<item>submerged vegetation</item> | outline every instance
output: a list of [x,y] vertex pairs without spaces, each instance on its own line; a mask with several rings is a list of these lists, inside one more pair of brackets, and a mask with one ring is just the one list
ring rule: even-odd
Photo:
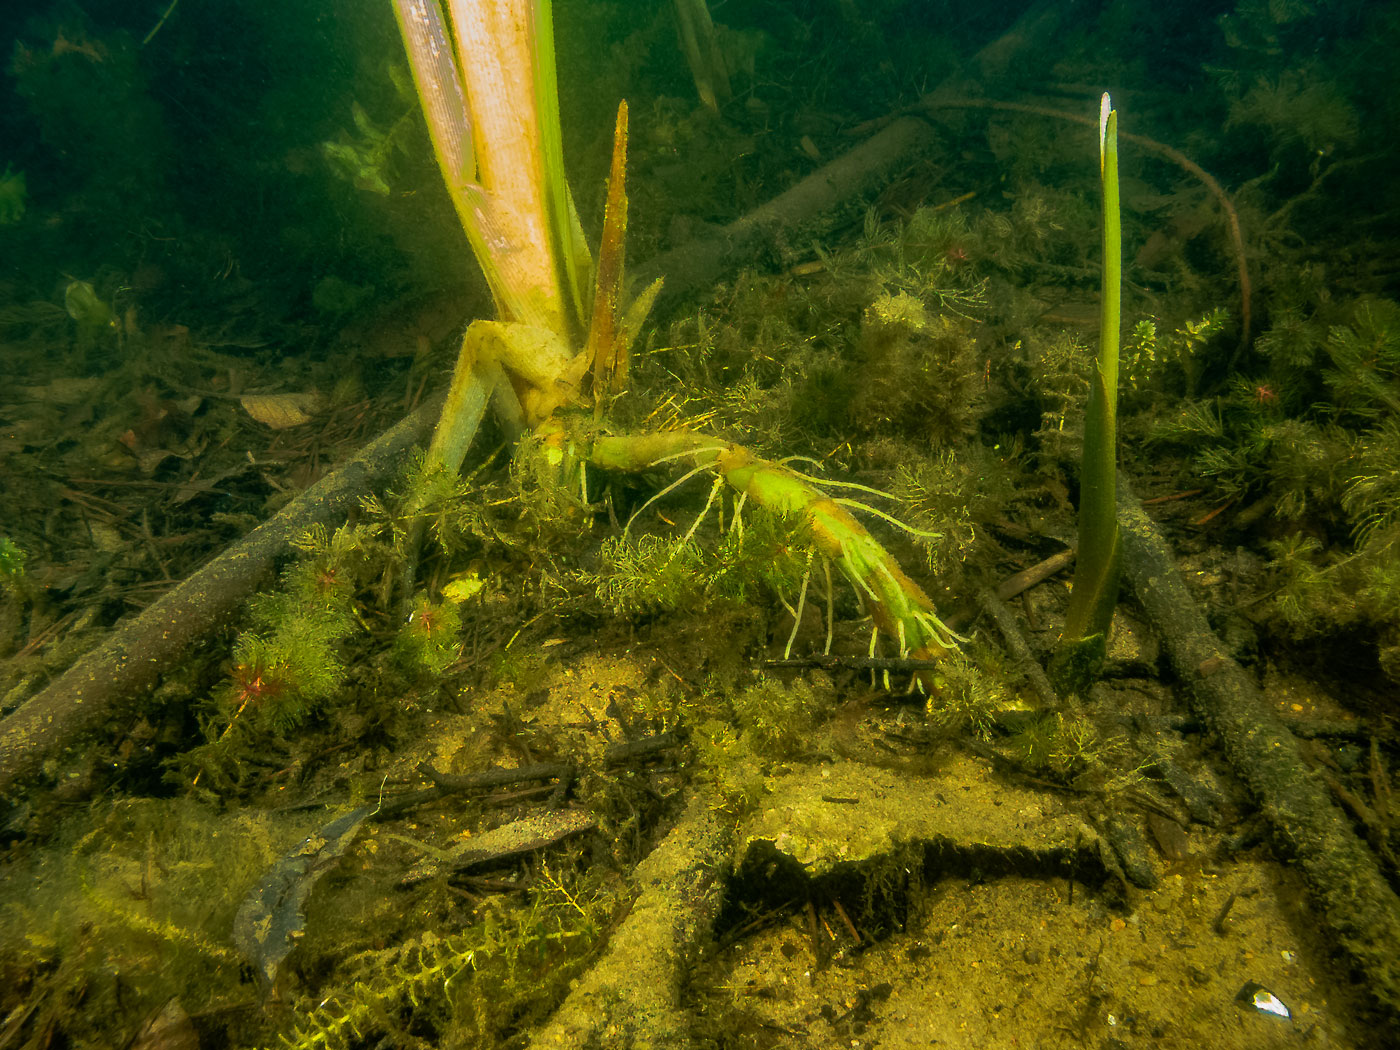
[[[939,153],[825,227],[784,232],[763,258],[642,323],[623,295],[621,228],[638,256],[734,219],[844,149],[851,127],[912,107],[932,54],[964,49],[958,34],[993,34],[985,14],[901,44],[900,5],[836,6],[807,28],[765,4],[705,32],[705,71],[686,83],[664,20],[560,3],[560,79],[630,96],[629,220],[614,158],[606,241],[595,266],[571,239],[599,226],[611,116],[562,91],[563,144],[581,178],[544,188],[568,260],[545,266],[560,284],[560,323],[587,360],[549,353],[564,371],[540,377],[523,366],[518,331],[477,327],[457,368],[500,378],[463,397],[479,433],[442,437],[345,521],[311,529],[230,631],[170,673],[141,715],[44,770],[53,786],[6,811],[0,891],[0,1009],[28,1047],[56,1032],[73,1045],[108,1045],[173,1000],[208,1038],[233,1046],[514,1045],[559,1001],[630,907],[629,871],[655,844],[686,791],[703,790],[726,820],[741,821],[800,765],[868,755],[858,727],[874,706],[896,711],[873,759],[911,775],[964,745],[1108,812],[1145,768],[1102,692],[1059,698],[1036,684],[1066,614],[1063,588],[1045,586],[1016,612],[1034,669],[990,627],[979,594],[1070,543],[1081,489],[1101,247],[1092,139],[1031,110],[925,109]],[[121,30],[57,9],[28,22],[10,68],[33,141],[0,178],[0,240],[25,264],[0,285],[0,335],[12,360],[2,464],[20,479],[0,528],[0,691],[8,714],[110,622],[268,514],[451,369],[467,314],[515,325],[535,308],[495,275],[470,285],[449,234],[476,199],[445,194],[388,17],[343,28],[366,53],[319,90],[320,118],[286,112],[287,139],[235,174],[275,203],[295,192],[333,203],[294,222],[279,204],[245,232],[193,207],[210,184],[163,193],[180,175],[155,87],[174,73]],[[1339,202],[1365,188],[1367,212],[1387,216],[1400,204],[1377,176],[1395,145],[1364,141],[1394,105],[1393,72],[1364,54],[1346,68],[1293,53],[1330,16],[1340,39],[1400,40],[1393,15],[1247,2],[1216,24],[1180,28],[1168,55],[1103,61],[1113,39],[1077,28],[1058,66],[987,88],[1059,110],[1038,83],[1125,82],[1123,128],[1175,143],[1233,188],[1256,287],[1240,289],[1228,225],[1200,180],[1138,148],[1123,149],[1122,457],[1188,544],[1230,551],[1233,589],[1212,614],[1259,668],[1327,675],[1345,651],[1349,673],[1382,690],[1400,683],[1400,316],[1386,233]],[[266,988],[228,938],[241,900],[300,849],[307,860],[295,917],[306,925]],[[591,821],[585,832],[481,862],[462,860],[483,836],[566,800]],[[327,821],[363,810],[344,852],[318,854]],[[525,784],[443,788],[452,776],[534,769]],[[111,224],[142,229],[144,255],[93,240]],[[1147,31],[1156,15],[1128,5],[1106,32]],[[260,103],[277,115],[307,82],[290,76]],[[1114,673],[1152,674],[1151,659],[1113,649]],[[153,37],[186,54],[208,21]],[[81,161],[50,179],[41,140]],[[110,82],[111,127],[83,100]],[[248,404],[271,391],[295,397],[276,416]],[[286,281],[245,261],[287,255]],[[615,748],[641,742],[659,749],[619,766]],[[468,234],[486,244],[500,231],[483,211]],[[141,225],[149,199],[180,209]],[[813,48],[832,72],[808,83]],[[123,207],[120,180],[143,188]]]

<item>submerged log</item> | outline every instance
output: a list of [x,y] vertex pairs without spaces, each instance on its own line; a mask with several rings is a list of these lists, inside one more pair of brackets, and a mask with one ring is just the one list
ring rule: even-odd
[[691,1018],[682,1006],[682,991],[688,967],[718,912],[723,890],[722,872],[728,868],[733,838],[732,823],[719,812],[718,800],[699,792],[692,796],[675,827],[634,871],[633,883],[639,893],[629,913],[610,937],[604,956],[577,982],[563,1004],[530,1041],[530,1050],[566,1050],[586,1046],[680,1048],[690,1045]]
[[640,287],[659,277],[666,280],[657,303],[670,304],[697,290],[708,289],[733,269],[750,264],[765,250],[781,244],[794,229],[812,224],[822,215],[853,200],[872,187],[882,185],[914,156],[932,147],[937,136],[924,120],[904,116],[845,154],[798,182],[786,191],[707,237],[697,238],[650,260],[636,275]]
[[1278,851],[1295,864],[1309,888],[1316,913],[1361,975],[1365,989],[1389,1020],[1400,1019],[1400,899],[1383,876],[1374,856],[1356,835],[1346,815],[1336,806],[1322,777],[1304,762],[1294,737],[1259,692],[1251,675],[1230,656],[1187,590],[1169,548],[1139,503],[1120,479],[1118,503],[1124,575],[1160,637],[1177,677],[1187,687],[1194,713],[1220,738],[1226,757],[1270,824]]
[[[940,137],[921,116],[898,116],[869,139],[810,174],[778,196],[709,235],[695,238],[651,259],[632,276],[639,288],[659,277],[665,280],[657,305],[672,304],[710,286],[736,268],[751,263],[766,251],[781,251],[781,246],[791,242],[794,231],[804,231],[804,247],[820,232],[821,223],[874,187],[882,187],[913,159],[935,147]],[[1055,0],[1036,0],[1002,34],[984,46],[924,99],[928,102],[974,90],[978,82],[996,83],[1018,65],[1025,67],[1043,53],[1066,16]]]

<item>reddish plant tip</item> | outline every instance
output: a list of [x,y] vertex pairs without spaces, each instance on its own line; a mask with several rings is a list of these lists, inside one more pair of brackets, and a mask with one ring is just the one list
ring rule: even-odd
[[276,694],[282,690],[282,683],[269,675],[263,667],[240,664],[235,668],[235,679],[238,685],[240,704],[263,699]]

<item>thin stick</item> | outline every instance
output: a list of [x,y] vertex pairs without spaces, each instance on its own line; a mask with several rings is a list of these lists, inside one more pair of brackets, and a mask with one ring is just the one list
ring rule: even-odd
[[157,22],[142,40],[141,45],[143,48],[149,43],[160,30],[171,16],[178,4],[180,0],[171,0],[171,2],[162,14]]
[[831,564],[829,558],[823,558],[823,567],[825,578],[826,616],[826,635],[823,655],[830,656],[834,630],[834,594],[831,576]]
[[863,939],[852,921],[838,899],[832,897],[831,902],[838,915],[842,920],[853,938],[857,944],[863,943]]
[[1060,552],[1006,579],[995,590],[996,597],[1002,601],[1006,601],[1028,590],[1069,566],[1075,560],[1075,550],[1071,548]]
[[938,669],[947,666],[945,661],[937,659],[812,655],[801,657],[764,660],[764,666],[771,668],[812,668],[863,671],[887,671],[899,673]]

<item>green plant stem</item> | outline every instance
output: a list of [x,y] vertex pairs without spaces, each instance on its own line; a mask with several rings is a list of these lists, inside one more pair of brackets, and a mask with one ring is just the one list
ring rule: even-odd
[[480,363],[474,354],[464,349],[459,355],[439,423],[433,434],[428,451],[429,461],[450,473],[457,473],[478,430],[493,390],[502,379],[500,365]]
[[[917,659],[942,657],[956,648],[956,637],[939,619],[931,599],[902,570],[895,560],[852,514],[807,479],[784,466],[762,458],[743,447],[692,432],[674,431],[644,434],[603,436],[575,450],[575,457],[600,468],[632,472],[648,470],[664,463],[713,470],[734,490],[767,509],[803,519],[810,528],[813,544],[820,554],[834,562],[856,590],[879,631],[897,643],[901,656]],[[933,673],[921,673],[920,680],[927,689],[937,686]]]
[[1079,514],[1079,539],[1075,575],[1061,644],[1066,649],[1097,635],[1107,637],[1117,599],[1119,575],[1119,546],[1115,499],[1116,465],[1116,401],[1121,312],[1121,238],[1117,157],[1116,112],[1108,109],[1105,95],[1105,116],[1100,135],[1103,209],[1102,232],[1103,262],[1101,300],[1100,346],[1086,414]]
[[[564,177],[553,36],[551,0],[496,0],[492,3],[433,0],[394,0],[394,9],[438,163],[467,238],[490,287],[500,321],[552,333],[560,346],[578,346],[586,326],[583,311],[591,282],[591,260]],[[498,362],[517,379],[526,367],[548,374],[530,385],[547,397],[565,377],[559,373],[569,356],[536,351],[553,350],[553,344],[517,340],[513,348],[526,354]],[[445,463],[456,457],[462,434],[475,431],[476,419],[455,420],[460,400],[450,395],[441,427],[449,432],[434,440],[434,455]],[[471,392],[462,371],[476,362],[460,361],[453,389]],[[469,398],[462,410],[475,413],[478,401]]]

